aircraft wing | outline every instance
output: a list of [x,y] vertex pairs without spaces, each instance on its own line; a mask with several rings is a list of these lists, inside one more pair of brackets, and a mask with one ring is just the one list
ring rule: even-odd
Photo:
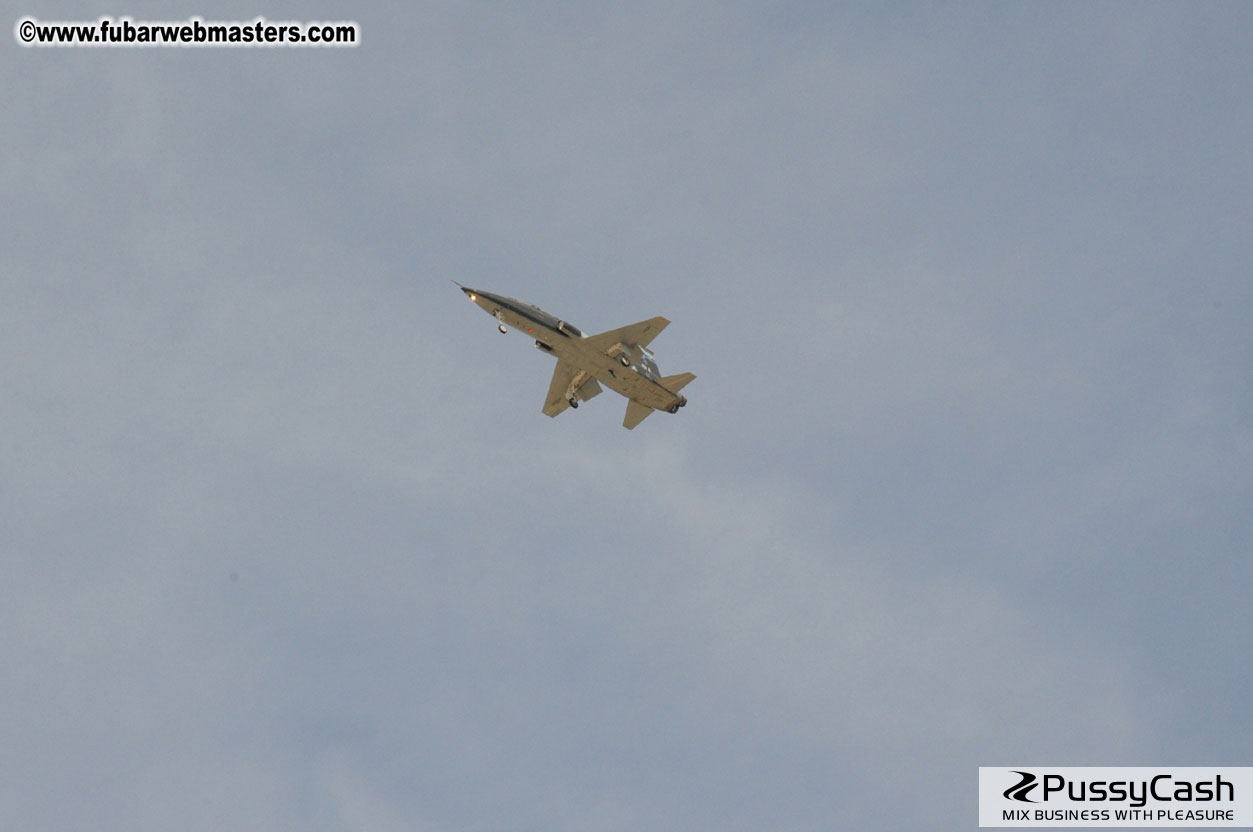
[[616,344],[622,343],[628,346],[646,347],[670,322],[664,317],[656,317],[651,319],[595,335],[587,336],[586,345],[600,352],[606,352]]
[[559,359],[556,365],[543,410],[544,414],[554,417],[569,407],[566,396],[566,392],[571,382],[578,371],[573,364]]
[[603,391],[596,380],[570,362],[559,359],[556,365],[543,409],[544,414],[554,417],[569,408],[568,397],[573,383],[575,394],[579,400],[588,400]]

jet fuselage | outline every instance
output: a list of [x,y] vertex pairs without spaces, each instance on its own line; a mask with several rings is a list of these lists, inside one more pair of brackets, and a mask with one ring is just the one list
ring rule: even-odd
[[[586,373],[592,378],[633,401],[652,409],[675,412],[686,403],[686,398],[662,385],[662,378],[649,350],[643,346],[623,342],[605,343],[609,333],[588,337],[572,324],[549,313],[532,304],[497,294],[461,287],[463,292],[477,305],[496,319],[502,332],[509,326],[534,338],[538,347]],[[658,319],[664,327],[665,319]]]

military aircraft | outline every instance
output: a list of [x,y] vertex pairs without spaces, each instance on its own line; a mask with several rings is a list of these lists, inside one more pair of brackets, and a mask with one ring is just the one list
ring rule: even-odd
[[696,377],[691,372],[662,377],[648,345],[669,323],[663,316],[595,335],[584,335],[579,329],[533,305],[511,298],[458,285],[471,301],[496,318],[501,334],[511,326],[534,338],[538,349],[556,356],[557,362],[542,412],[552,417],[602,393],[602,383],[629,399],[623,426],[631,430],[656,409],[674,413],[688,402],[678,392]]

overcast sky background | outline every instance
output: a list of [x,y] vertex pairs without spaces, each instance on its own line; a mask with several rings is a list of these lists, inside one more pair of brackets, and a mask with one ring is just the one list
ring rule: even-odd
[[[358,21],[358,49],[176,50],[0,49],[0,558],[0,828],[19,830],[973,829],[978,765],[1252,765],[1253,405],[1253,6],[1243,3],[832,5],[823,3],[425,4],[383,10],[319,3],[174,8],[137,1],[125,6],[7,4],[7,19],[181,18]],[[695,372],[686,409],[622,430],[624,399],[609,393],[552,421],[540,412],[553,361],[467,303],[449,280],[529,300],[593,333],[661,314],[674,323],[653,345],[663,373]]]

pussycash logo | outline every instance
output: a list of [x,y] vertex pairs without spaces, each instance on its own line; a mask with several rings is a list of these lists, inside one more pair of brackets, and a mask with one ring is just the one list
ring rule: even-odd
[[1014,773],[1020,776],[1021,780],[1003,792],[1004,798],[1025,802],[1033,803],[1038,801],[1030,799],[1027,795],[1037,784],[1037,779],[1036,775],[1032,773],[1014,770]]
[[[1192,781],[1175,778],[1173,774],[1164,773],[1142,780],[1069,780],[1061,774],[1046,774],[1041,778],[1031,772],[1012,770],[1021,779],[1002,793],[1006,799],[1030,803],[1047,803],[1054,794],[1059,801],[1084,802],[1125,802],[1134,807],[1143,807],[1150,801],[1161,803],[1180,802],[1235,802],[1234,784],[1217,773],[1213,779]],[[1039,793],[1031,795],[1038,785]]]

